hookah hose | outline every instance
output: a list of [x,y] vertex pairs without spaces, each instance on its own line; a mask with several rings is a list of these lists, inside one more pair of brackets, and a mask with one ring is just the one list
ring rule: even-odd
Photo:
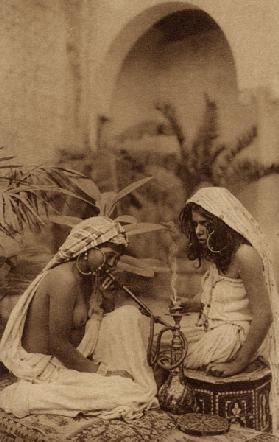
[[174,326],[168,323],[158,316],[155,316],[151,310],[126,286],[119,281],[109,270],[106,270],[106,274],[109,279],[126,293],[132,298],[139,307],[140,312],[146,316],[150,318],[150,333],[148,341],[147,358],[149,365],[153,367],[157,361],[157,358],[159,353],[160,343],[160,339],[158,339],[154,356],[152,356],[152,349],[154,338],[154,326],[156,322],[164,326],[164,328],[159,334],[160,338],[164,331],[170,330],[174,330],[175,328]]

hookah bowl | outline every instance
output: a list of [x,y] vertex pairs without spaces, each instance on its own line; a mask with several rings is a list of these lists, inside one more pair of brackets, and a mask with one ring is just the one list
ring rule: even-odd
[[[158,394],[158,398],[161,408],[174,414],[183,414],[193,412],[194,406],[194,396],[191,388],[187,383],[186,379],[183,372],[183,365],[187,352],[187,344],[186,339],[180,327],[180,324],[182,317],[181,307],[177,305],[173,305],[169,310],[175,324],[173,327],[166,327],[159,333],[158,338],[157,347],[158,351],[157,355],[156,362],[160,367],[169,371],[169,374],[166,381],[160,388]],[[172,331],[172,336],[170,352],[170,356],[166,356],[166,351],[160,351],[161,341],[163,334],[168,331]]]

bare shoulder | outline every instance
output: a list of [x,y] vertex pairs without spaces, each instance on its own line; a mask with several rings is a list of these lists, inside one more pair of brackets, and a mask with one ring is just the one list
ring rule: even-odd
[[235,261],[241,270],[242,269],[248,269],[256,271],[258,270],[262,270],[263,266],[261,258],[256,250],[251,246],[247,244],[241,244],[236,253],[235,254]]
[[60,265],[50,270],[47,276],[44,281],[45,290],[47,291],[49,296],[56,296],[59,292],[59,298],[65,296],[70,297],[68,296],[72,294],[74,297],[76,281],[73,275],[66,266]]

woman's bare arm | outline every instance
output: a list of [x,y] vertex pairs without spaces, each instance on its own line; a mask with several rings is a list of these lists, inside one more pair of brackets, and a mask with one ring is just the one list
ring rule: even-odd
[[[85,358],[71,343],[69,339],[72,327],[72,323],[73,311],[76,299],[77,288],[74,281],[69,281],[69,277],[64,276],[61,271],[58,278],[55,272],[49,280],[49,287],[48,291],[49,297],[49,349],[52,355],[56,357],[68,368],[82,372],[96,373],[99,368],[99,364]],[[116,375],[121,377],[133,379],[131,375],[126,370],[102,370],[101,374],[105,376],[112,376]]]
[[250,307],[252,315],[252,319],[247,337],[244,343],[233,361],[221,364],[210,363],[207,369],[211,372],[214,371],[223,376],[229,376],[241,372],[250,362],[262,343],[272,322],[272,318],[271,307],[263,273],[263,265],[261,259],[255,250],[251,247],[247,245],[242,245],[239,249],[235,258],[239,268],[240,275],[243,281],[249,300]]
[[240,275],[243,281],[249,299],[249,303],[252,314],[252,319],[249,332],[246,340],[238,354],[237,359],[249,363],[252,358],[262,343],[272,322],[272,315],[270,302],[264,278],[263,265],[261,259],[255,250],[249,246],[242,246],[239,250],[237,258],[239,263]]
[[58,278],[54,272],[49,281],[49,287],[48,291],[49,301],[49,349],[52,355],[56,356],[67,368],[83,372],[97,372],[99,365],[87,359],[80,353],[76,349],[70,342],[70,336],[72,325],[73,311],[76,298],[76,289],[73,280],[71,283],[65,275],[65,278],[61,271]]

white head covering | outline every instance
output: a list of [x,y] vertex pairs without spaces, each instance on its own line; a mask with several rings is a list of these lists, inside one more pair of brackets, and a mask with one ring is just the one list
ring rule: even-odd
[[[269,249],[260,227],[258,223],[237,198],[232,195],[227,189],[219,187],[206,187],[200,189],[192,196],[187,200],[186,204],[191,203],[195,203],[207,211],[220,219],[230,227],[248,240],[258,253],[262,259],[264,276],[273,315],[273,322],[270,328],[266,341],[272,373],[273,383],[273,392],[275,396],[279,383],[279,299]],[[276,400],[274,396],[273,405]]]

